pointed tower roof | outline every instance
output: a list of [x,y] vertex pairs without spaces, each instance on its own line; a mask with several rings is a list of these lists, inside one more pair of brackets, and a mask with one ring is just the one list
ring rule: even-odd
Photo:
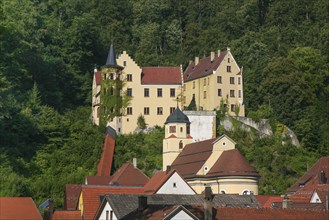
[[190,122],[187,116],[180,110],[178,106],[177,107],[173,113],[169,116],[168,117],[166,120],[165,124],[172,123],[185,123],[190,124]]
[[113,44],[111,44],[108,54],[105,66],[108,67],[122,68],[121,69],[124,67],[119,66],[116,61],[116,56]]

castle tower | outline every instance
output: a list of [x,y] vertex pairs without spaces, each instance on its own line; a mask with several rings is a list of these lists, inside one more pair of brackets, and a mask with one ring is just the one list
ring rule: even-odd
[[165,171],[168,165],[169,167],[186,145],[194,141],[190,135],[190,122],[188,118],[177,106],[176,110],[166,119],[165,126],[165,137],[163,140],[163,170]]

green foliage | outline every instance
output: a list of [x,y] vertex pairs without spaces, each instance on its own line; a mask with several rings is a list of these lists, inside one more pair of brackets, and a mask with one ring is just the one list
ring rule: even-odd
[[145,117],[143,115],[139,115],[137,120],[137,124],[138,128],[143,129],[145,129],[147,124],[146,125]]

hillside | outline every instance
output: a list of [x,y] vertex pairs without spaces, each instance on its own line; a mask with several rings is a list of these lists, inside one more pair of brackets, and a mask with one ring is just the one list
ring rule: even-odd
[[[0,19],[0,173],[1,180],[0,196],[31,196],[39,203],[50,195],[60,207],[63,202],[63,188],[65,183],[82,183],[84,176],[93,174],[100,154],[105,129],[92,126],[89,120],[91,105],[91,87],[93,68],[104,64],[109,46],[112,41],[118,53],[125,49],[142,66],[186,65],[196,56],[208,56],[210,52],[230,48],[238,64],[244,67],[245,101],[247,116],[256,119],[265,118],[285,124],[295,132],[301,145],[298,149],[289,144],[283,145],[277,136],[260,139],[239,129],[228,134],[238,142],[238,147],[264,177],[261,183],[261,192],[270,193],[273,189],[280,193],[315,161],[322,155],[328,155],[329,135],[329,2],[324,0],[300,1],[246,0],[242,1],[202,0],[181,1],[169,0],[106,0],[32,1],[2,0]],[[159,159],[145,154],[155,155],[159,150],[156,141],[146,139],[130,142],[130,138],[138,138],[133,135],[118,140],[120,147],[116,149],[126,154],[115,159],[116,167],[130,158],[129,150],[133,144],[142,167],[148,174],[160,163]],[[148,146],[152,148],[139,150],[138,146]]]

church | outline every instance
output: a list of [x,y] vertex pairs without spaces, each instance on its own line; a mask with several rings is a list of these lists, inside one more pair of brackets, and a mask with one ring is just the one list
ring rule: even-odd
[[165,137],[163,140],[163,170],[170,169],[175,169],[180,176],[191,186],[196,193],[201,194],[207,186],[211,187],[213,193],[218,194],[234,194],[247,195],[251,194],[258,195],[258,181],[260,176],[253,167],[252,167],[235,146],[236,144],[232,139],[225,134],[219,137],[193,143],[193,139],[190,134],[190,122],[188,117],[177,107],[175,111],[168,117],[165,123]]

